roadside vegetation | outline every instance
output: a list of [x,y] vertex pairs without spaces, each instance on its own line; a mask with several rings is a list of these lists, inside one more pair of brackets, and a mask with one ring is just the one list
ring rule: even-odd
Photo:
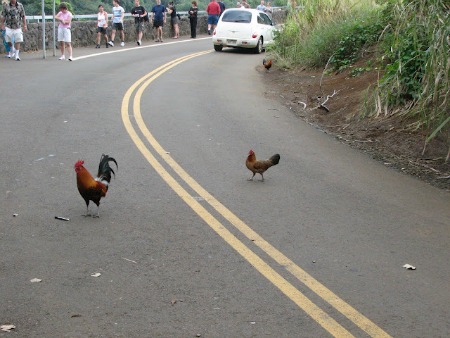
[[284,26],[272,50],[280,66],[289,68],[299,66],[314,68],[323,68],[325,72],[338,72],[353,66],[357,61],[363,59],[368,61],[363,67],[352,68],[351,75],[357,76],[366,71],[375,70],[379,71],[379,79],[373,88],[368,89],[367,98],[362,111],[361,118],[400,118],[405,129],[419,131],[424,135],[424,152],[428,143],[435,137],[446,139],[449,146],[446,161],[449,161],[450,151],[450,7],[450,0],[303,0],[298,2],[299,10],[290,12]]

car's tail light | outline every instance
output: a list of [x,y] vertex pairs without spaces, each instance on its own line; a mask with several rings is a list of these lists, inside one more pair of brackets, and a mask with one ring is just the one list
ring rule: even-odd
[[258,34],[254,33],[252,34],[252,38],[257,38]]

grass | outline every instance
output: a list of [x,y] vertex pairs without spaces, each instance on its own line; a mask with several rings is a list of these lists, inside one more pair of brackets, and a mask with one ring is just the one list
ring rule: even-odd
[[[300,3],[304,9],[300,11],[290,13],[283,30],[277,37],[275,46],[271,50],[280,65],[287,67],[294,67],[300,65],[312,68],[320,68],[329,67],[335,71],[340,71],[354,64],[364,53],[370,47],[378,52],[373,62],[380,71],[379,81],[371,94],[366,94],[369,101],[364,103],[365,118],[377,118],[396,115],[404,121],[405,129],[419,130],[425,135],[424,148],[435,137],[447,138],[449,143],[448,162],[450,154],[450,95],[449,91],[450,65],[450,5],[448,0],[345,0],[305,0]],[[351,75],[356,76],[364,71],[360,69]]]

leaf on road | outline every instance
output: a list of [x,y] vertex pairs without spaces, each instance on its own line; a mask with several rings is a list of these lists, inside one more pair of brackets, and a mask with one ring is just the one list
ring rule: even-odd
[[408,270],[416,270],[416,267],[409,264],[404,264],[406,265],[402,266]]
[[90,275],[93,277],[97,277],[101,276],[101,273],[95,273]]
[[34,278],[29,281],[32,283],[38,283],[42,281],[43,280],[36,278]]
[[16,328],[15,325],[7,324],[3,325],[1,325],[0,328],[1,331],[10,332],[10,331],[15,329]]

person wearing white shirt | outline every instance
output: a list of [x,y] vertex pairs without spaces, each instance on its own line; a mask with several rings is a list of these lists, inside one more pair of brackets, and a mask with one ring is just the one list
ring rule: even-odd
[[112,21],[112,27],[111,38],[108,44],[113,47],[114,46],[114,42],[116,31],[119,31],[120,36],[121,40],[121,44],[122,48],[125,44],[124,42],[125,38],[124,34],[123,21],[125,12],[124,8],[120,6],[120,0],[113,0],[113,5],[112,12],[113,16]]

